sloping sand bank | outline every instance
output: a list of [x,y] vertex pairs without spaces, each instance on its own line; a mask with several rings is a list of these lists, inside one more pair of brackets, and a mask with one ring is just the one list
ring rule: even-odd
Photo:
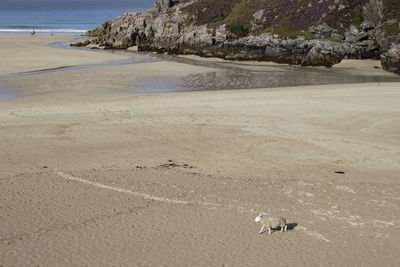
[[[272,265],[295,266],[350,266],[399,266],[400,184],[398,177],[400,172],[400,83],[381,83],[296,87],[290,88],[157,94],[129,94],[124,91],[132,78],[157,75],[176,78],[188,72],[205,71],[201,67],[164,61],[132,65],[86,69],[2,79],[26,97],[0,101],[0,265],[116,265],[221,266],[267,266]],[[260,211],[287,218],[290,231],[259,234],[260,227],[253,219]],[[69,57],[64,50],[56,50],[64,57]]]

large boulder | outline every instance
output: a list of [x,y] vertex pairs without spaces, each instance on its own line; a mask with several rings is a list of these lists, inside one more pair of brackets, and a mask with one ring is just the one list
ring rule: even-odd
[[381,60],[382,68],[388,71],[400,74],[400,44],[392,44],[391,48],[385,53],[381,56]]
[[337,46],[334,42],[328,41],[313,40],[309,43],[312,47],[306,56],[301,63],[301,65],[312,66],[323,66],[330,67],[335,64],[340,63],[341,59]]

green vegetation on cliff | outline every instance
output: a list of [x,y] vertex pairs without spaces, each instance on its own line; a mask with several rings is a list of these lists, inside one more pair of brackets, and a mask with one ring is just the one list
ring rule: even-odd
[[[192,15],[196,24],[207,24],[211,27],[215,27],[225,23],[229,30],[239,37],[247,36],[249,34],[257,34],[263,32],[272,32],[280,34],[282,36],[292,37],[296,35],[303,35],[307,38],[311,38],[308,32],[309,26],[324,24],[332,28],[337,29],[337,34],[343,34],[352,25],[360,26],[365,20],[366,5],[378,6],[381,1],[382,5],[384,20],[398,21],[400,17],[400,12],[398,0],[384,0],[376,1],[378,4],[370,3],[370,0],[342,0],[338,1],[302,0],[199,0],[187,6],[184,11]],[[395,26],[389,28],[391,33],[395,32]],[[388,23],[391,25],[396,23]]]

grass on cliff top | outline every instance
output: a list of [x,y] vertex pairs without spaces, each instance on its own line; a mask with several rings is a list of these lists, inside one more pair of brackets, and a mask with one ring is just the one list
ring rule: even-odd
[[102,34],[102,33],[97,27],[96,29],[90,30],[85,33],[86,36],[92,36],[96,37],[97,36],[101,36]]
[[387,24],[384,26],[385,34],[386,37],[396,35],[400,33],[400,30],[398,22],[396,23]]
[[399,0],[383,0],[383,6],[385,19],[392,19],[397,20],[398,23],[400,19],[400,11],[399,4],[400,6]]
[[[336,4],[332,1],[308,0],[199,0],[183,9],[184,11],[195,16],[195,24],[207,24],[211,27],[215,28],[222,24],[226,24],[230,30],[240,38],[249,34],[270,31],[288,37],[294,37],[298,35],[307,35],[307,31],[310,26],[324,23],[338,30],[340,34],[347,30],[351,24],[360,25],[364,21],[363,8],[370,0],[342,0]],[[385,19],[398,19],[400,16],[400,12],[398,0],[383,0],[383,6]],[[255,21],[253,14],[263,8],[265,13],[262,21]],[[338,12],[339,5],[343,5],[347,7]],[[252,23],[256,23],[258,27],[256,29],[251,27]]]
[[205,24],[212,24],[214,23],[219,24],[231,13],[234,0],[200,0],[188,6],[182,10],[192,15],[195,15],[196,19],[196,23],[200,25]]
[[295,37],[301,36],[305,37],[306,40],[316,39],[315,35],[307,31],[303,31],[299,30],[292,24],[287,24],[285,25],[279,24],[273,27],[270,27],[263,29],[261,33],[266,32],[270,33],[277,34],[282,37],[293,38],[297,38]]

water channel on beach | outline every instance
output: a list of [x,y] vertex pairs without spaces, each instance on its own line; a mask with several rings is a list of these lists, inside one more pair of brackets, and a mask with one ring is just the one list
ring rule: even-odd
[[[161,60],[172,61],[204,67],[208,68],[211,71],[205,71],[189,74],[180,78],[160,77],[147,76],[132,81],[126,91],[134,93],[148,93],[194,91],[207,90],[223,90],[284,87],[314,85],[378,82],[400,82],[400,76],[374,68],[364,69],[348,67],[335,67],[331,68],[319,67],[305,67],[284,65],[262,62],[239,62],[225,61],[218,59],[208,59],[204,60],[196,57],[184,57],[169,55],[162,55],[143,52],[130,52],[96,49],[91,51],[99,53],[130,53],[131,56],[127,59],[107,63],[73,66],[69,66],[53,69],[39,70],[30,72],[9,74],[0,76],[0,99],[9,99],[15,97],[12,89],[2,83],[1,80],[5,78],[15,77],[29,75],[39,75],[43,73],[73,70],[86,68],[107,67],[122,65],[161,61]],[[50,46],[60,49],[81,49],[90,50],[87,48],[78,48],[69,46],[70,41],[51,44]]]

